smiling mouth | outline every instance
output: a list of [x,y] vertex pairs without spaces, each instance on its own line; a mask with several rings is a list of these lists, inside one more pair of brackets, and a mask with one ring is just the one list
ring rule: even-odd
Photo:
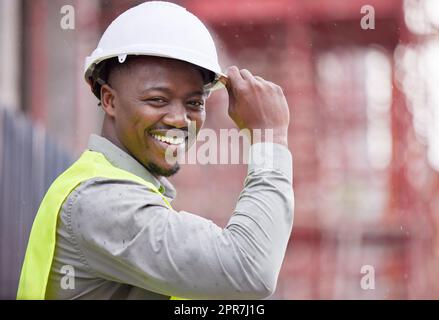
[[161,135],[155,133],[151,133],[150,131],[149,135],[156,140],[165,143],[169,145],[180,145],[185,143],[185,138],[183,137],[173,137]]

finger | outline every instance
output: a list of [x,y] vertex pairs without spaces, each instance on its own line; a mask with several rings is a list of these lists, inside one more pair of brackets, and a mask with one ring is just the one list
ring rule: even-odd
[[254,79],[254,77],[249,70],[245,69],[241,69],[240,72],[241,75],[244,80],[250,81]]
[[261,82],[266,82],[266,80],[259,76],[254,76],[255,79]]
[[226,86],[229,98],[229,114],[231,114],[233,109],[235,99],[233,91],[233,89],[237,84],[238,83],[243,82],[243,80],[239,72],[239,70],[236,66],[232,66],[228,68],[227,67],[226,73],[228,80]]
[[243,79],[240,73],[238,68],[236,66],[232,66],[227,69],[226,73],[229,79],[231,87],[233,87],[237,85],[239,83],[243,81]]

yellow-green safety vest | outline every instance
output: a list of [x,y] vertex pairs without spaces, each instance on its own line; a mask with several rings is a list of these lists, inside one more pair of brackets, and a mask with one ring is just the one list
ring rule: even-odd
[[[160,195],[168,207],[172,208],[170,204],[167,200],[157,189],[153,184],[131,173],[114,166],[106,159],[102,153],[86,150],[76,162],[59,176],[53,183],[44,197],[35,218],[30,235],[24,261],[21,272],[17,295],[17,299],[23,300],[24,299],[41,300],[45,299],[46,289],[55,249],[56,243],[56,230],[58,213],[61,209],[63,203],[70,193],[81,183],[86,180],[99,177],[113,179],[130,180],[144,185],[154,192]],[[183,298],[171,297],[174,300]]]

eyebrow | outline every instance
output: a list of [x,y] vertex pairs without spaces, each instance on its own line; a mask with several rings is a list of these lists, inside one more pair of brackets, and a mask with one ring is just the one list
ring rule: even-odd
[[[144,89],[141,92],[142,94],[151,91],[162,91],[167,93],[169,94],[173,93],[171,92],[173,91],[166,87],[152,87]],[[196,95],[204,95],[208,93],[209,92],[201,90],[197,90],[187,95],[188,97]]]

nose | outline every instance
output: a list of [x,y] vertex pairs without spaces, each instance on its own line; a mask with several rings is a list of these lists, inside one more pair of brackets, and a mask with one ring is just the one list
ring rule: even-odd
[[187,110],[183,104],[179,102],[177,102],[170,105],[169,106],[169,110],[163,119],[164,124],[174,127],[179,129],[188,127],[191,121],[188,113]]

